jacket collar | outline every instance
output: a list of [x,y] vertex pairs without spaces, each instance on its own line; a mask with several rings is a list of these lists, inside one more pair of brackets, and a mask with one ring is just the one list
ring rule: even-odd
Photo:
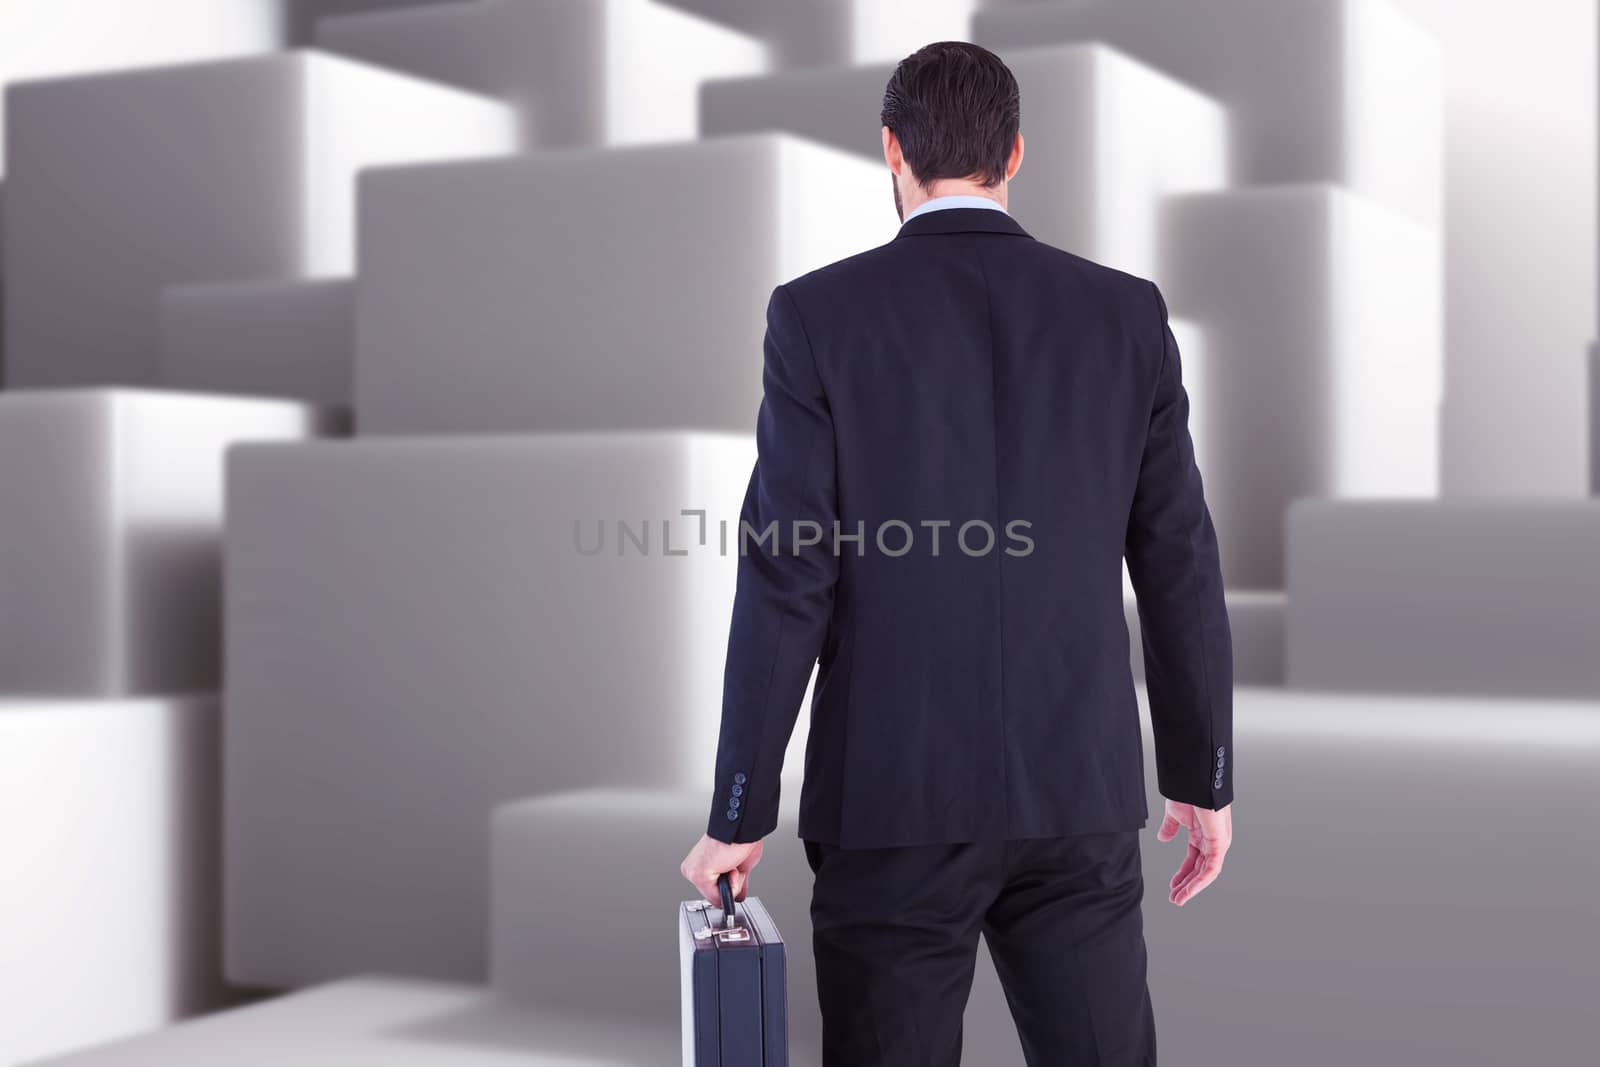
[[923,213],[902,224],[895,238],[936,234],[964,232],[989,232],[1032,238],[1007,212],[984,208],[946,208]]

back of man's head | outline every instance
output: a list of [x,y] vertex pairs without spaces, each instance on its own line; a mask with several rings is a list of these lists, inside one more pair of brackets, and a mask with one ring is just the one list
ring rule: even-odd
[[976,44],[951,41],[930,44],[899,62],[886,87],[880,121],[895,134],[905,161],[919,185],[925,188],[940,179],[973,179],[991,188],[1005,180],[1007,167],[1020,126],[1020,93],[1014,76],[998,56]]

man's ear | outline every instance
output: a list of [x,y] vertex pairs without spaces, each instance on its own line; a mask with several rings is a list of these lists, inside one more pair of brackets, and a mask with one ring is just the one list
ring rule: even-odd
[[889,127],[883,125],[881,133],[884,157],[887,166],[894,175],[899,176],[903,166],[903,157],[900,145],[897,138]]
[[1006,170],[1006,180],[1010,181],[1016,174],[1020,168],[1024,155],[1024,140],[1020,130],[1016,137]]

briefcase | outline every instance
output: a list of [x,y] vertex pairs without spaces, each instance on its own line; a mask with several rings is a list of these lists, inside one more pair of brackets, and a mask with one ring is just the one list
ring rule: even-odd
[[679,909],[683,1067],[787,1067],[787,1021],[784,941],[758,897],[750,896],[736,906],[727,874],[719,878],[721,908],[702,900],[682,902]]

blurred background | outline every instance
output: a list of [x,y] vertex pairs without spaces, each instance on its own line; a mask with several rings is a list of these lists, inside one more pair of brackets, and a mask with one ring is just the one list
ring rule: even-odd
[[[1177,850],[1146,836],[1147,932],[1163,1060],[1182,1067],[1589,1063],[1600,949],[1600,363],[1597,353],[1597,10],[1581,0],[975,0],[0,0],[0,248],[0,1063],[119,1067],[678,1063],[678,861],[705,827],[734,564],[684,511],[734,521],[753,458],[764,306],[774,284],[892,237],[898,225],[878,148],[878,102],[894,61],[933,39],[972,39],[999,51],[1019,78],[1028,150],[1010,210],[1037,237],[1160,283],[1184,354],[1194,436],[1229,584],[1236,661],[1237,839],[1220,882],[1181,913],[1164,901]],[[794,1062],[820,1063],[806,867],[794,825],[806,731],[803,713],[786,763],[785,816],[752,883],[787,938]],[[982,951],[966,1020],[965,1063],[1023,1063],[993,968]],[[574,552],[575,525],[623,522],[646,549]],[[1140,674],[1137,616],[1129,594],[1130,671]]]

